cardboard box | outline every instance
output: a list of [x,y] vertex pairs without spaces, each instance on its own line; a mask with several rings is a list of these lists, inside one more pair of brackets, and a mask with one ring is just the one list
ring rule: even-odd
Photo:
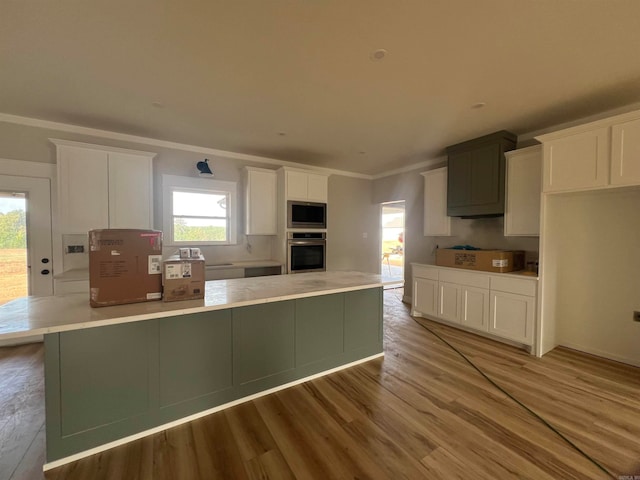
[[89,231],[89,264],[90,306],[97,307],[160,300],[162,296],[162,277],[161,273],[162,257],[162,232],[153,230],[121,229],[104,229]]
[[163,262],[162,274],[163,292],[163,300],[168,301],[203,299],[205,291],[205,259],[201,255],[197,258],[182,258],[178,255],[171,257]]
[[503,273],[520,270],[524,269],[524,261],[525,255],[524,251],[486,250],[471,250],[449,249],[444,248],[436,250],[436,265],[441,266],[460,268],[492,272]]

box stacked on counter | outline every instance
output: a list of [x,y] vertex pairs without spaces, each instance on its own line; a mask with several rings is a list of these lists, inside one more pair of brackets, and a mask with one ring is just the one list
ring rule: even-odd
[[153,230],[123,229],[103,229],[89,231],[89,264],[90,306],[99,307],[157,300],[162,299],[162,232]]
[[162,270],[163,300],[168,301],[203,299],[205,291],[205,259],[201,254],[199,248],[180,248],[178,252],[164,261]]
[[441,248],[436,250],[436,265],[441,266],[467,269],[501,273],[505,273],[524,269],[525,251],[489,250],[457,248]]

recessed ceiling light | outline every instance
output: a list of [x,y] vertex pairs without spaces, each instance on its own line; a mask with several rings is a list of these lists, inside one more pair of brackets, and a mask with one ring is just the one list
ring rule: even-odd
[[164,108],[164,104],[163,103],[158,101],[153,101],[151,105],[154,107],[159,108]]
[[470,107],[473,109],[478,109],[482,108],[486,106],[486,102],[479,102],[474,104]]
[[373,61],[379,61],[383,60],[386,56],[388,52],[384,49],[379,49],[375,51],[370,55],[370,59]]

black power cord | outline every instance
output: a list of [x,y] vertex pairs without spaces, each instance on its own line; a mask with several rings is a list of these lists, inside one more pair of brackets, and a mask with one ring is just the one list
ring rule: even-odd
[[420,326],[436,337],[460,356],[473,368],[492,385],[529,413],[557,435],[571,447],[614,480],[618,478],[609,471],[565,436],[546,420],[512,395],[488,376],[467,357],[455,347],[433,330],[422,323],[412,316],[411,318]]

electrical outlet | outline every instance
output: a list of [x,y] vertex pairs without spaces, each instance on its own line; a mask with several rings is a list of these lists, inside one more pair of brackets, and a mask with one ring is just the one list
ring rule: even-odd
[[84,245],[68,245],[67,248],[67,253],[71,254],[72,253],[84,253]]
[[639,322],[640,322],[640,311],[634,311],[633,318],[634,321]]

